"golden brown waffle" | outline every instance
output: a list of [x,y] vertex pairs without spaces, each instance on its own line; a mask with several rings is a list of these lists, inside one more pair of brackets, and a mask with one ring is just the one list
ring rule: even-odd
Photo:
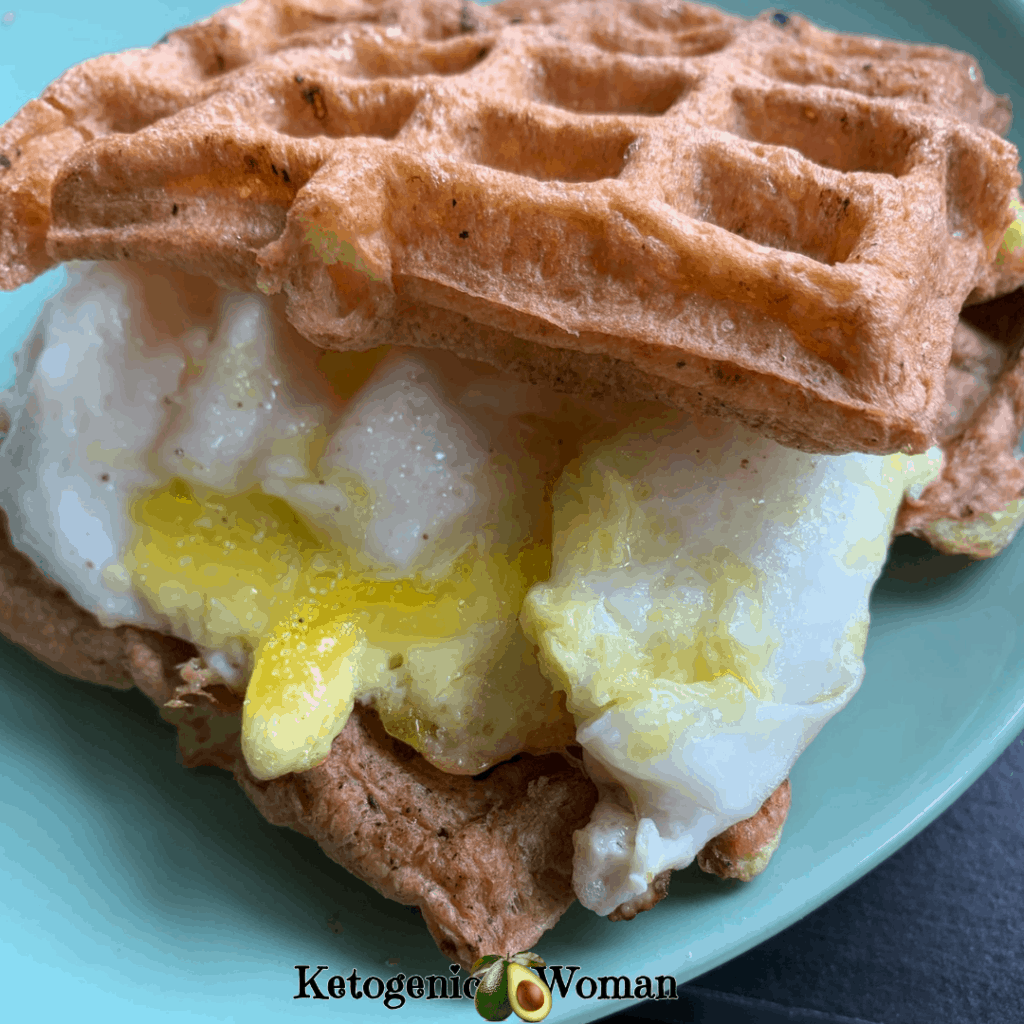
[[957,313],[977,284],[983,296],[1016,283],[990,271],[1018,179],[1016,150],[994,134],[1008,128],[1009,105],[986,90],[974,59],[943,49],[825,33],[798,17],[769,13],[750,23],[692,3],[511,0],[489,9],[456,0],[248,0],[145,50],[99,58],[72,69],[0,131],[0,286],[13,288],[62,258],[164,258],[225,283],[288,293],[290,318],[308,338],[326,347],[363,348],[389,341],[445,347],[565,389],[647,399],[734,416],[782,441],[817,451],[921,449],[934,438]]

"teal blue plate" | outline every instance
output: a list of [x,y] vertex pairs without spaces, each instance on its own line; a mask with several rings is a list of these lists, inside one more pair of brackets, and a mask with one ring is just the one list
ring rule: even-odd
[[[382,898],[331,864],[309,840],[264,823],[226,775],[213,770],[185,770],[176,763],[174,736],[140,695],[112,692],[57,677],[8,644],[0,647],[0,759],[5,783],[0,796],[0,967],[8,1016],[138,1022],[185,1016],[196,1021],[370,1020],[387,1013],[378,999],[298,1000],[298,965],[327,966],[320,979],[357,970],[361,977],[448,973],[417,915]],[[610,924],[575,907],[535,948],[549,963],[580,966],[579,975],[691,979],[771,936],[823,903],[899,848],[962,793],[1024,726],[1024,536],[997,560],[963,567],[902,542],[892,569],[874,592],[866,681],[850,707],[827,727],[793,771],[793,807],[780,848],[764,874],[750,884],[721,882],[692,870],[676,874],[668,900],[630,924]],[[101,52],[150,43],[170,28],[213,12],[215,3],[79,3],[51,0],[0,19],[0,119],[5,119],[68,65]],[[1020,101],[1019,57],[1024,8],[988,0],[835,4],[801,0],[802,11],[830,27],[944,43],[975,52],[992,87]],[[3,351],[15,351],[45,297],[59,284],[59,270],[0,300]],[[402,1020],[478,1019],[468,1000],[410,1000],[394,1012]],[[628,1004],[570,995],[558,1000],[550,1021],[593,1021]],[[740,13],[753,14],[759,5],[732,3]]]

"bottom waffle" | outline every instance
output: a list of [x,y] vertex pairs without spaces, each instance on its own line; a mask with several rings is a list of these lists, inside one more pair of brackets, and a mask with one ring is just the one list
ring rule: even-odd
[[[587,822],[597,793],[574,757],[522,755],[476,778],[444,774],[403,743],[387,735],[373,709],[358,706],[323,764],[307,772],[260,783],[247,770],[240,749],[240,698],[201,668],[192,646],[157,633],[125,627],[105,629],[11,546],[5,518],[0,525],[0,632],[57,671],[90,682],[126,689],[136,686],[159,706],[164,717],[177,727],[185,765],[210,765],[229,770],[266,820],[314,838],[328,856],[387,897],[419,908],[440,951],[467,969],[480,955],[498,950],[529,949],[572,903],[572,833]],[[778,816],[779,797],[774,794],[755,818],[733,827],[707,845],[701,854],[713,872],[726,877],[742,877],[726,862],[748,863],[776,847],[785,814]],[[615,919],[629,919],[667,895],[667,877],[658,879],[642,905],[621,908]]]
[[954,336],[952,361],[946,376],[946,405],[940,432],[945,459],[941,475],[916,499],[905,499],[894,532],[918,534],[945,553],[984,558],[997,554],[1009,542],[1024,520],[1024,462],[1019,449],[1024,425],[1024,306],[1020,290],[964,312]]

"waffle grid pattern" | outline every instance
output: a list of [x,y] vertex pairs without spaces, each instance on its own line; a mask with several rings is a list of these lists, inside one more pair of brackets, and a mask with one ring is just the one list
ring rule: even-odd
[[[308,338],[332,348],[360,348],[395,340],[445,345],[465,354],[517,363],[518,375],[585,390],[617,366],[624,397],[650,396],[684,407],[732,414],[788,443],[815,450],[922,448],[935,436],[956,316],[998,248],[1018,178],[1016,150],[997,136],[1009,126],[1009,104],[988,92],[973,58],[944,49],[832,34],[796,17],[770,12],[749,22],[694,4],[636,0],[510,0],[491,8],[449,0],[246,0],[145,50],[99,58],[71,70],[0,130],[0,285],[13,288],[61,258],[164,259],[232,285],[288,293],[290,317]],[[502,338],[490,354],[468,338],[474,330]],[[566,351],[582,370],[565,380]]]

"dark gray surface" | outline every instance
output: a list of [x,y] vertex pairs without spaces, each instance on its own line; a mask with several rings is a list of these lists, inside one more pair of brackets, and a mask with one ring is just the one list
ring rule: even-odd
[[935,822],[867,876],[815,912],[772,939],[684,987],[679,1003],[646,1004],[610,1018],[610,1024],[627,1024],[652,1020],[699,1024],[806,1024],[1017,1024],[1024,1021],[1024,733],[967,792]]

